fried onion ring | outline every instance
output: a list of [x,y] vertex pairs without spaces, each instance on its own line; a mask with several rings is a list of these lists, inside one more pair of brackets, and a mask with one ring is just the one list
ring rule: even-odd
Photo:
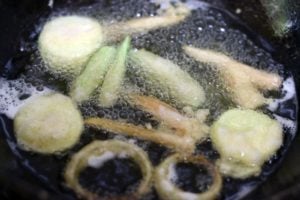
[[[194,156],[186,157],[179,154],[174,154],[166,159],[155,169],[154,174],[154,185],[160,197],[165,200],[170,200],[168,199],[177,200],[184,200],[188,199],[197,200],[204,200],[215,199],[219,193],[221,189],[222,185],[222,179],[220,174],[214,166],[207,159],[202,156]],[[204,165],[213,178],[213,182],[207,191],[200,193],[196,193],[188,192],[184,191],[176,186],[172,181],[170,175],[170,168],[174,165],[180,162],[198,164]]]
[[142,172],[143,178],[140,183],[136,191],[136,192],[128,194],[126,197],[122,196],[118,197],[114,197],[114,199],[137,199],[146,193],[150,191],[151,186],[152,182],[152,177],[153,171],[151,163],[146,153],[140,148],[135,145],[120,141],[114,140],[107,140],[105,141],[95,141],[89,144],[82,149],[73,156],[70,161],[67,165],[64,175],[66,182],[67,186],[72,189],[81,197],[92,200],[93,199],[102,199],[104,198],[86,189],[81,186],[78,179],[81,171],[89,165],[89,158],[92,156],[101,156],[105,153],[109,151],[116,155],[123,156],[125,155],[131,158],[139,165]]

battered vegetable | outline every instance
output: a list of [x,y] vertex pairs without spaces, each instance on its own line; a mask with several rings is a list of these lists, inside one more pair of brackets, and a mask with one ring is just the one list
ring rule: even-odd
[[[156,190],[160,198],[164,200],[185,200],[189,199],[196,200],[207,200],[214,199],[218,196],[222,186],[222,179],[219,173],[215,167],[207,160],[201,156],[195,156],[185,157],[179,154],[174,154],[176,155],[171,156],[166,159],[155,169],[154,178],[155,182],[154,182]],[[172,181],[172,177],[170,173],[172,167],[174,168],[177,163],[179,162],[199,164],[204,165],[212,177],[213,181],[212,185],[210,186],[208,190],[202,193],[196,193],[188,192],[184,191],[176,186]]]
[[136,137],[141,139],[154,142],[168,147],[176,151],[183,153],[190,154],[194,151],[195,145],[195,140],[188,136],[178,136],[171,132],[167,132],[152,130],[147,129],[140,126],[136,126],[131,124],[125,123],[120,122],[103,118],[89,118],[85,120],[85,124],[97,128],[104,129],[108,131],[123,135]]
[[130,58],[133,65],[133,72],[139,76],[144,75],[146,80],[147,79],[153,83],[152,87],[159,87],[168,92],[169,95],[176,100],[176,102],[182,105],[186,106],[199,107],[205,100],[205,95],[203,89],[198,82],[191,77],[188,73],[184,71],[178,66],[170,61],[145,50],[139,50],[135,51],[130,51]]
[[266,99],[260,91],[275,90],[279,90],[282,82],[282,78],[276,74],[266,72],[261,70],[255,69],[245,64],[239,62],[221,53],[205,49],[201,49],[188,46],[184,46],[183,48],[186,53],[190,56],[201,62],[208,63],[215,65],[222,76],[225,83],[232,93],[233,100],[241,107],[246,108],[253,109],[264,104],[268,103],[268,99]]
[[129,96],[131,104],[145,111],[151,113],[161,124],[159,125],[165,129],[168,127],[176,134],[180,136],[187,136],[191,137],[197,141],[205,139],[209,130],[208,126],[203,122],[206,117],[204,119],[200,120],[194,117],[188,117],[180,113],[174,108],[167,104],[153,97],[147,96],[133,95]]
[[137,19],[133,19],[125,22],[120,22],[107,27],[104,29],[107,41],[115,41],[120,39],[127,35],[131,35],[137,33],[143,32],[147,32],[151,30],[163,27],[167,27],[178,23],[182,21],[187,17],[190,15],[190,9],[188,8],[183,4],[179,4],[174,7],[175,6],[170,6],[169,8],[159,15],[157,16],[145,17]]
[[39,51],[50,72],[56,75],[64,77],[71,77],[79,75],[89,58],[100,46],[103,40],[103,32],[99,23],[93,19],[86,17],[73,15],[75,16],[64,16],[55,18],[45,24],[39,37],[38,41]]
[[56,93],[37,97],[23,106],[17,114],[14,120],[14,128],[18,144],[26,150],[49,154],[50,153],[58,153],[71,147],[78,141],[83,129],[83,123],[81,115],[76,106],[71,99],[63,95]]
[[174,108],[167,104],[155,98],[151,97],[135,95],[131,94],[128,100],[132,105],[136,106],[141,109],[152,114],[160,123],[159,128],[156,130],[151,128],[147,129],[141,126],[137,126],[130,124],[107,119],[103,118],[89,118],[85,120],[85,124],[94,127],[107,130],[115,133],[122,134],[135,137],[142,139],[147,140],[160,144],[182,153],[189,154],[193,153],[196,143],[203,141],[206,137],[209,130],[208,126],[204,123],[205,117],[201,117],[202,119],[191,118],[181,114]]
[[282,144],[283,140],[282,127],[277,121],[270,118],[267,115],[251,110],[232,109],[223,113],[217,121],[213,125],[211,129],[211,138],[213,145],[220,154],[221,157],[218,163],[221,172],[225,175],[237,178],[246,178],[253,175],[259,175],[261,170],[261,166],[275,154]]
[[130,39],[128,36],[122,43],[119,47],[116,54],[115,60],[112,64],[106,75],[102,85],[100,94],[99,99],[100,104],[104,107],[108,107],[114,105],[116,101],[119,97],[119,93],[122,87],[122,85],[126,70],[126,61],[127,53],[130,47]]
[[95,141],[89,144],[82,149],[73,156],[70,161],[67,165],[64,176],[68,187],[72,188],[79,196],[88,199],[103,199],[99,195],[89,191],[81,186],[78,179],[81,171],[93,162],[89,159],[100,157],[104,154],[108,152],[117,157],[118,155],[122,157],[126,156],[131,158],[139,165],[143,175],[143,178],[140,183],[136,191],[128,196],[116,197],[113,199],[136,199],[140,197],[144,194],[150,191],[151,186],[152,182],[152,175],[153,171],[152,166],[146,153],[142,149],[135,145],[128,143],[120,141],[114,140],[109,140],[105,141]]
[[101,48],[92,56],[83,72],[77,77],[73,84],[71,88],[70,96],[77,102],[81,102],[88,99],[92,93],[98,86],[102,84],[105,75],[113,61],[116,51],[114,47],[105,46]]
[[51,20],[45,24],[38,40],[39,52],[50,72],[63,78],[73,78],[80,74],[80,73],[86,64],[90,56],[104,43],[114,42],[126,37],[124,36],[142,32],[146,32],[150,30],[173,25],[182,21],[190,14],[190,10],[185,5],[181,5],[168,8],[165,12],[160,15],[152,17],[148,17],[137,19],[133,19],[126,22],[121,22],[109,25],[110,26],[103,26],[97,21],[88,17],[75,15],[58,17]]

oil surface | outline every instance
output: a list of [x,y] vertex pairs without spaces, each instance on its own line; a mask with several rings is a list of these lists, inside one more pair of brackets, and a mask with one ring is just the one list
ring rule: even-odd
[[[202,85],[206,93],[207,99],[204,108],[210,109],[209,124],[224,111],[234,106],[229,97],[226,88],[221,84],[214,71],[208,66],[199,64],[184,54],[181,48],[182,45],[191,44],[196,47],[207,48],[222,52],[242,62],[257,68],[278,73],[285,78],[284,86],[280,92],[268,95],[277,98],[269,107],[260,108],[262,111],[278,119],[284,126],[284,144],[275,157],[264,165],[262,175],[241,181],[225,177],[220,199],[238,199],[243,197],[268,177],[278,165],[295,134],[296,113],[297,105],[293,80],[283,66],[272,59],[271,55],[264,49],[264,43],[254,43],[253,32],[244,28],[240,22],[225,11],[212,7],[205,3],[195,5],[193,0],[187,2],[193,13],[183,22],[175,26],[155,30],[145,34],[138,34],[132,37],[132,48],[143,48],[170,60],[178,65],[187,72]],[[22,38],[20,52],[27,52],[27,61],[17,79],[12,81],[0,80],[0,108],[0,112],[12,117],[6,109],[8,105],[16,109],[23,103],[23,99],[34,97],[38,90],[46,91],[53,90],[68,94],[69,82],[49,74],[41,60],[37,47],[37,38],[42,26],[49,20],[57,16],[75,14],[93,17],[99,20],[103,24],[108,25],[117,21],[125,21],[129,19],[156,15],[166,4],[161,5],[146,1],[129,1],[113,0],[111,1],[98,1],[85,5],[63,6],[54,8],[51,15],[40,19],[36,24],[36,29],[27,37]],[[102,140],[111,139],[125,140],[138,145],[147,152],[154,166],[160,163],[164,158],[170,154],[170,150],[153,143],[90,128],[86,128],[79,143],[69,151],[53,156],[42,155],[23,151],[17,147],[11,126],[6,133],[7,141],[22,165],[42,182],[53,190],[68,194],[75,199],[74,193],[65,188],[62,176],[66,163],[72,155],[85,145],[96,139]],[[121,119],[134,124],[151,124],[152,127],[156,127],[157,123],[149,114],[133,108],[124,101],[119,101],[113,108],[101,108],[93,100],[83,104],[80,108],[84,117],[91,116],[96,116],[114,119]],[[183,180],[203,173],[194,167],[196,166],[180,165],[175,169],[178,173],[177,185],[188,191],[204,191],[210,181],[208,176],[207,181],[191,182]],[[131,75],[129,70],[125,84],[137,86],[141,92],[150,92],[176,105],[173,99],[169,98],[164,92],[159,90],[151,91],[151,84]],[[214,151],[209,140],[198,146],[196,152],[203,155],[212,160],[218,159],[218,153]],[[109,164],[120,170],[120,174],[125,173],[130,161],[126,165],[117,160]],[[139,169],[133,169],[131,178],[136,181],[140,175]],[[85,181],[92,180],[96,172],[90,171],[83,174],[88,177]],[[158,199],[155,190],[145,199]],[[8,93],[12,93],[20,98],[20,102],[13,102],[9,99],[16,98]],[[126,189],[120,191],[112,189],[116,193],[123,193]],[[105,181],[107,188],[111,186]],[[126,180],[123,185],[127,184]]]

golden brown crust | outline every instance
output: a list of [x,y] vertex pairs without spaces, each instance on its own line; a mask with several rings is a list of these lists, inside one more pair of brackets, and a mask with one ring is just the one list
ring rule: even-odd
[[171,26],[175,24],[179,23],[185,19],[190,13],[190,10],[185,5],[181,4],[175,7],[173,7],[173,6],[169,8],[163,13],[162,14],[157,16],[145,17],[137,19],[132,19],[125,22],[119,22],[108,26],[104,28],[106,38],[105,39],[110,42],[113,41],[117,41],[123,38],[124,36],[129,35],[145,32],[159,28],[164,27]]
[[206,49],[202,49],[189,46],[184,46],[183,48],[186,53],[200,62],[209,63],[214,65],[220,73],[228,87],[232,91],[233,100],[241,107],[253,109],[267,103],[267,100],[260,91],[275,90],[279,90],[282,83],[282,78],[278,74],[266,72],[267,71],[260,70],[239,62],[221,53]]
[[[67,186],[71,188],[81,197],[91,200],[101,200],[105,199],[109,200],[112,199],[116,200],[135,199],[139,198],[150,190],[152,182],[152,166],[148,157],[146,153],[141,149],[135,145],[120,141],[114,140],[107,140],[105,141],[95,141],[89,144],[83,148],[72,157],[70,161],[67,165],[64,175],[66,182]],[[110,151],[116,154],[126,153],[130,157],[139,165],[141,166],[141,170],[143,175],[143,178],[136,191],[136,192],[124,196],[110,197],[101,197],[94,193],[82,187],[79,182],[78,179],[80,173],[88,164],[88,160],[90,156],[95,155],[99,156],[108,151]]]
[[163,145],[176,150],[177,151],[182,151],[186,152],[191,153],[194,151],[195,146],[195,142],[192,138],[188,137],[181,137],[171,134],[158,131],[152,130],[147,129],[140,126],[136,126],[131,124],[118,122],[116,121],[103,118],[90,118],[85,120],[85,124],[93,127],[107,130],[112,132],[129,136],[131,136],[150,141]]
[[[165,160],[155,169],[154,176],[154,185],[160,197],[165,200],[169,199],[176,200],[184,200],[189,198],[197,200],[205,200],[214,199],[218,196],[222,186],[222,178],[220,174],[213,164],[208,161],[205,157],[199,155],[186,157],[180,154],[174,154]],[[202,193],[196,193],[186,192],[177,187],[169,178],[169,170],[171,165],[174,165],[180,162],[198,164],[204,165],[210,174],[213,178],[213,182],[211,186],[210,186],[208,190]]]

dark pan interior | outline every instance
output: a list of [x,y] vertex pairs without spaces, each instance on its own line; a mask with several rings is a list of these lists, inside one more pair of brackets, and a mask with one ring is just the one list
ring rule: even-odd
[[[24,153],[20,153],[14,144],[14,139],[11,135],[12,129],[11,121],[2,115],[0,119],[1,134],[0,141],[1,145],[0,152],[0,196],[4,199],[18,198],[19,199],[73,199],[74,195],[66,195],[59,189],[46,177],[36,175],[35,169],[28,165],[24,159]],[[0,67],[1,75],[9,79],[14,79],[22,72],[28,53],[19,51],[23,36],[36,41],[37,35],[31,32],[35,24],[41,17],[45,17],[51,13],[51,9],[48,5],[48,1],[29,0],[15,1],[8,1],[0,0],[0,30],[2,30],[0,37]],[[280,40],[272,36],[271,30],[267,23],[260,23],[267,18],[263,13],[258,1],[250,0],[246,2],[242,1],[225,1],[210,1],[210,3],[218,9],[223,7],[234,14],[236,8],[240,8],[245,11],[238,16],[227,13],[228,17],[236,17],[241,18],[241,23],[233,24],[246,32],[249,37],[260,47],[272,53],[274,59],[285,66],[290,73],[292,73],[296,82],[296,87],[299,88],[300,70],[300,31],[295,27],[287,38]],[[272,197],[279,199],[293,198],[300,195],[300,186],[298,183],[300,179],[300,169],[297,164],[300,163],[300,157],[298,152],[300,152],[300,138],[298,134],[292,143],[292,137],[285,138],[285,144],[292,144],[279,169],[255,191],[246,198],[251,199],[262,199]],[[55,1],[54,7],[57,7],[86,5],[94,2],[91,0],[65,1]],[[287,106],[295,110],[297,105],[296,99]],[[284,154],[287,149],[279,153]],[[290,116],[295,119],[298,116]],[[269,172],[276,170],[272,168]],[[47,162],[56,162],[56,160]],[[104,1],[108,3],[111,1]]]

